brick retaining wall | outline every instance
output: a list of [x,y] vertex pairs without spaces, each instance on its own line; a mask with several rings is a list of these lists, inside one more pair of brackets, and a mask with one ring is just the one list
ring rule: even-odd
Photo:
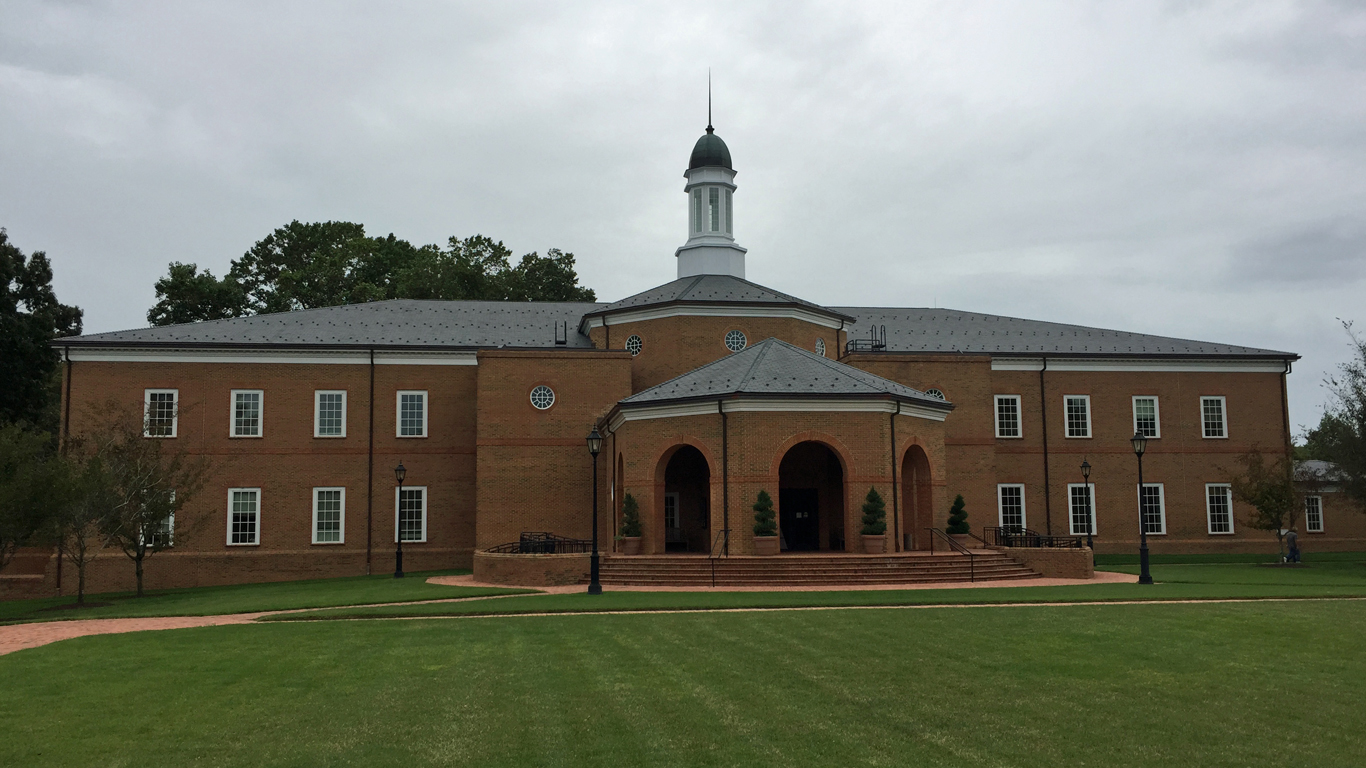
[[1047,578],[1090,579],[1094,577],[1093,551],[1086,548],[1075,549],[1007,547],[998,549],[1004,554]]
[[473,575],[476,582],[520,586],[555,586],[579,583],[590,574],[590,554],[509,554],[476,552],[474,556]]

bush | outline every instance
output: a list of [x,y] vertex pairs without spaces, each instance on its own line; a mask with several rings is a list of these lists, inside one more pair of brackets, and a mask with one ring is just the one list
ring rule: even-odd
[[765,490],[761,490],[753,507],[754,513],[754,521],[753,530],[755,536],[775,536],[777,532],[777,525],[773,502],[770,495]]
[[874,487],[870,489],[863,507],[862,534],[870,536],[886,534],[886,519],[885,503]]
[[620,537],[640,537],[642,533],[638,504],[631,493],[626,493],[623,499],[622,518],[619,533]]
[[970,531],[970,526],[967,522],[967,514],[965,510],[965,501],[960,493],[956,497],[950,510],[946,532],[950,534],[968,534]]

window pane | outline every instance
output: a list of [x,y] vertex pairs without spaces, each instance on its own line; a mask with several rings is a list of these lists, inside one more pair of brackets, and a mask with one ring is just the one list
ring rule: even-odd
[[997,433],[999,437],[1020,437],[1019,411],[1019,402],[1017,397],[1003,397],[997,399]]
[[709,226],[709,231],[714,232],[718,232],[720,228],[720,216],[719,189],[715,187],[708,187],[708,194]]
[[700,187],[693,190],[693,201],[694,205],[693,220],[693,232],[702,232],[703,215],[701,191]]
[[174,423],[176,412],[176,392],[152,392],[148,394],[146,435],[156,437],[170,437],[174,435]]
[[257,493],[253,491],[233,491],[232,496],[230,522],[230,528],[231,544],[256,544],[258,511],[257,500]]
[[1205,437],[1224,437],[1223,401],[1218,398],[1202,398],[1202,409]]
[[234,413],[234,436],[256,436],[260,435],[261,399],[261,392],[239,392],[235,394]]
[[733,234],[733,211],[732,213],[733,198],[732,191],[728,189],[725,192],[725,206],[726,234]]
[[1157,421],[1156,398],[1135,398],[1133,402],[1135,423],[1135,430],[1147,437],[1157,437]]
[[1084,485],[1080,486],[1071,486],[1070,491],[1071,523],[1071,535],[1084,535],[1090,532],[1094,533],[1094,529],[1088,530],[1088,525],[1091,524],[1092,514],[1089,486]]
[[1311,532],[1323,532],[1324,528],[1322,512],[1321,496],[1310,496],[1305,498],[1306,508],[1306,531]]
[[341,436],[343,432],[343,417],[344,413],[342,393],[320,393],[318,397],[317,432],[319,436]]
[[1089,437],[1088,410],[1088,399],[1083,397],[1067,397],[1066,402],[1066,424],[1068,437]]
[[315,540],[320,543],[335,543],[341,540],[342,493],[340,489],[320,490],[316,492],[316,513],[317,525]]
[[400,436],[424,436],[424,416],[425,396],[421,393],[406,393],[401,395],[400,422]]
[[1207,503],[1209,532],[1213,534],[1232,533],[1232,520],[1230,490],[1228,486],[1208,486],[1207,491]]
[[1153,485],[1145,484],[1142,489],[1140,499],[1142,525],[1148,534],[1163,533],[1164,529],[1162,517],[1162,489],[1160,485]]
[[400,492],[399,503],[399,535],[401,541],[421,541],[423,537],[423,496],[425,492],[423,489],[404,489]]
[[1006,527],[1023,528],[1024,524],[1023,495],[1023,488],[1019,486],[1001,486],[999,490],[1000,508],[1000,524]]

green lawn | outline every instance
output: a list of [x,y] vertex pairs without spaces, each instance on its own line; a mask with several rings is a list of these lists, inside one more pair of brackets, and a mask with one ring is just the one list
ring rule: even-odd
[[87,601],[110,605],[72,609],[54,608],[75,604],[71,596],[0,602],[0,624],[22,622],[98,618],[203,615],[311,608],[418,600],[430,600],[498,594],[516,594],[531,591],[490,588],[445,587],[426,583],[428,576],[469,573],[465,571],[409,573],[403,580],[384,575],[153,591],[138,599],[129,593],[87,595]]
[[264,624],[82,638],[0,657],[0,765],[499,766],[833,766],[1360,766],[1365,752],[1366,686],[1366,601],[1186,605],[1147,605],[523,617],[431,621]]
[[[634,610],[689,610],[715,608],[773,608],[811,606],[871,606],[1088,601],[1115,601],[1155,599],[1366,597],[1366,561],[1329,561],[1302,568],[1278,568],[1236,563],[1152,566],[1157,585],[1130,583],[1076,585],[1049,587],[995,587],[964,589],[808,592],[614,592],[609,589],[599,597],[581,593],[530,596],[459,603],[332,609],[280,615],[266,620],[280,621],[377,617],[471,615],[516,613]],[[1137,567],[1111,566],[1109,570],[1137,573]]]

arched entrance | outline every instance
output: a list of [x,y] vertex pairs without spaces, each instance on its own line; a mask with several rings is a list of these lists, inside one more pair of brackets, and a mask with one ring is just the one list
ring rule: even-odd
[[678,448],[669,459],[664,472],[664,490],[661,522],[664,535],[664,552],[708,552],[710,548],[710,470],[706,459],[698,449],[689,444]]
[[829,550],[840,551],[848,548],[845,527],[844,471],[837,454],[827,446],[819,442],[809,441],[796,444],[784,455],[779,468],[779,526],[782,548],[792,552]]
[[901,468],[901,506],[904,522],[904,537],[903,546],[907,549],[929,549],[928,532],[924,529],[936,526],[933,505],[929,460],[922,447],[913,444],[904,455]]

